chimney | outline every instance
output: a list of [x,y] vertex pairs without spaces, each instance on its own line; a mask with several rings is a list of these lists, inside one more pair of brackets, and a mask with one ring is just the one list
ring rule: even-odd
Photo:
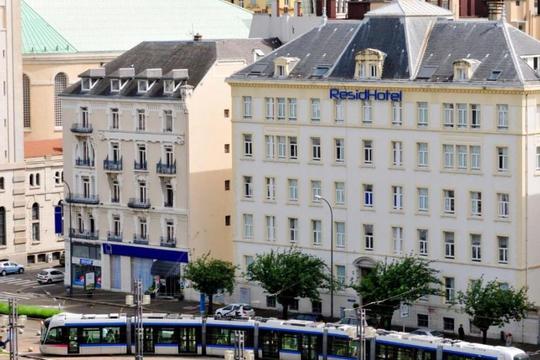
[[504,6],[504,0],[487,0],[488,12],[488,19],[498,21],[503,20],[503,12],[505,11]]
[[197,42],[202,40],[202,35],[200,33],[196,33],[194,36],[194,41],[198,41]]

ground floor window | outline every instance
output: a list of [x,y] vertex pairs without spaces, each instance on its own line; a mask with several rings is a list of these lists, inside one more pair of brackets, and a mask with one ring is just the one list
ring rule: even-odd
[[152,263],[153,265],[153,259],[148,259],[133,257],[131,260],[131,277],[133,281],[138,280],[142,280],[143,289],[145,291],[153,285],[154,281],[153,275],[151,273]]
[[95,288],[101,288],[101,267],[96,266],[86,265],[73,264],[73,277],[74,275],[73,284],[75,286],[84,286],[85,274],[89,272],[94,272],[95,278]]

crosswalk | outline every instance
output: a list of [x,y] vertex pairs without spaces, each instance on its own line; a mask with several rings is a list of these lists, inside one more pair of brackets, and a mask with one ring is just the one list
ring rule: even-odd
[[10,276],[3,276],[5,277],[0,277],[0,287],[2,283],[3,284],[7,284],[16,285],[22,288],[35,285],[38,283],[35,279],[21,279],[20,277]]
[[10,298],[14,298],[20,300],[28,300],[36,298],[42,296],[39,294],[25,291],[18,293],[15,291],[2,291],[2,285],[7,285],[16,286],[16,288],[21,289],[32,287],[38,285],[36,280],[26,279],[22,279],[19,277],[15,277],[5,276],[0,278],[0,301],[7,300]]

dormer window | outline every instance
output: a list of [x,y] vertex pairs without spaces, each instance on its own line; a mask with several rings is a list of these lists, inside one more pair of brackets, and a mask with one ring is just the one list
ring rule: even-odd
[[281,65],[277,65],[277,75],[280,77],[284,77],[285,75],[285,66]]
[[457,80],[462,81],[467,80],[467,70],[463,68],[457,68],[456,70],[456,74]]
[[138,80],[138,93],[146,93],[148,90],[148,82],[149,84],[148,80]]
[[298,58],[286,57],[281,56],[283,57],[277,57],[274,61],[274,77],[277,78],[284,78],[288,77],[291,72],[294,68],[298,62],[299,60]]
[[377,65],[373,64],[371,64],[369,65],[370,71],[370,77],[373,78],[378,78],[378,76]]
[[356,64],[355,71],[355,79],[379,79],[382,77],[384,62],[386,55],[385,53],[379,50],[370,48],[366,48],[356,53],[355,59]]
[[118,79],[111,79],[110,82],[110,91],[113,92],[119,92],[121,87],[120,80]]
[[471,79],[475,71],[481,62],[475,59],[463,58],[465,59],[458,59],[453,62],[454,72],[453,81],[467,81]]
[[81,83],[81,90],[86,91],[90,91],[93,86],[92,79],[90,78],[82,78]]
[[164,93],[167,94],[171,94],[173,93],[175,88],[175,84],[174,80],[165,80],[164,83]]

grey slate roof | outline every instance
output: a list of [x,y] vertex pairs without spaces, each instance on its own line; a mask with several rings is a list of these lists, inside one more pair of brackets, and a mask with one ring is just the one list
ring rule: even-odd
[[[346,22],[332,21],[323,26],[312,30],[293,41],[286,44],[267,57],[235,74],[230,78],[235,79],[255,78],[260,79],[270,78],[274,81],[288,81],[285,79],[273,79],[274,68],[273,61],[278,56],[290,56],[300,58],[299,62],[290,74],[288,79],[309,79],[315,66],[327,63],[333,70],[319,81],[354,81],[355,56],[358,51],[368,48],[373,48],[387,53],[383,68],[382,81],[445,82],[453,81],[453,62],[463,58],[479,60],[480,64],[470,80],[464,83],[482,83],[487,85],[516,84],[539,82],[540,76],[520,57],[530,55],[540,56],[540,42],[507,24],[500,21],[472,20],[456,21],[427,14],[423,16],[417,13],[412,16],[394,14],[385,17],[382,12],[376,16],[368,17],[358,22]],[[494,81],[488,79],[493,71],[501,71],[500,76]]]
[[[248,65],[253,63],[253,49],[261,49],[266,55],[281,44],[277,39],[226,39],[224,40],[180,41],[157,41],[143,42],[129,50],[105,65],[105,78],[99,81],[91,91],[82,93],[80,82],[75,83],[64,91],[63,95],[90,96],[137,96],[151,98],[164,96],[162,81],[158,79],[157,83],[144,95],[137,95],[137,80],[130,80],[120,94],[111,94],[110,89],[110,79],[118,76],[118,69],[134,67],[135,78],[137,78],[148,69],[162,68],[162,79],[168,77],[168,73],[175,69],[188,69],[189,77],[186,84],[196,87],[212,66],[216,60],[235,59],[244,59]],[[88,75],[89,71],[85,71],[81,76]],[[173,94],[173,97],[178,97],[178,94]]]

